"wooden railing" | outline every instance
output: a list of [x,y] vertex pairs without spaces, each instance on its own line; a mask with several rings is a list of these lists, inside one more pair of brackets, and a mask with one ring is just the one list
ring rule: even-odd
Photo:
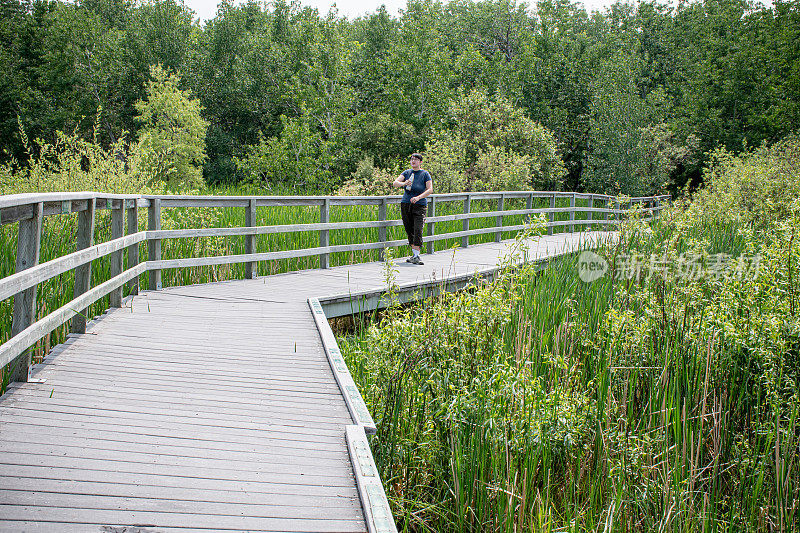
[[[123,287],[127,285],[131,294],[138,294],[140,276],[147,273],[149,290],[161,290],[163,269],[245,263],[245,278],[255,278],[259,261],[318,256],[320,268],[328,268],[332,253],[377,250],[382,258],[385,248],[406,245],[407,239],[388,240],[388,228],[402,225],[401,220],[387,219],[387,205],[400,203],[400,197],[310,197],[139,196],[81,192],[13,195],[0,197],[0,224],[18,223],[16,263],[16,273],[0,280],[0,300],[14,298],[11,338],[0,346],[0,368],[10,364],[11,381],[27,381],[30,362],[30,347],[43,337],[69,321],[72,333],[83,333],[86,329],[86,308],[107,295],[111,307],[122,306]],[[425,240],[428,252],[433,253],[435,241],[460,238],[461,246],[468,247],[471,236],[493,234],[498,243],[504,233],[523,230],[528,224],[503,225],[503,217],[545,215],[549,234],[562,226],[572,233],[577,228],[616,226],[638,204],[644,217],[656,216],[668,196],[633,198],[622,201],[612,196],[559,192],[512,191],[484,193],[439,194],[429,197]],[[245,209],[244,227],[176,229],[161,229],[161,209],[185,207],[205,208],[240,207]],[[161,240],[241,235],[245,240],[245,254],[162,259]],[[39,263],[43,220],[46,216],[77,213],[76,251],[44,263]],[[38,284],[73,270],[74,274],[74,298],[68,303],[36,321]],[[319,223],[256,226],[257,207],[319,206]],[[291,250],[258,251],[257,235],[318,231],[320,246]],[[330,222],[332,206],[378,206],[377,220],[343,222]],[[334,230],[378,228],[378,241],[338,245],[330,245],[330,232]],[[93,243],[97,210],[111,210],[111,240],[98,244]],[[92,262],[107,255],[111,259],[110,278],[94,287],[90,286]],[[437,215],[437,207],[447,202],[462,202],[462,213]],[[461,231],[436,234],[436,224],[461,220]],[[473,212],[471,208],[475,201],[497,201],[497,209],[490,211]],[[148,209],[147,231],[139,231],[138,221],[139,209]],[[470,228],[471,221],[479,218],[494,221],[490,227]],[[507,202],[514,199],[525,202],[525,209],[507,209]],[[139,243],[147,242],[147,261],[139,261]],[[543,199],[547,207],[533,208],[535,199]],[[558,198],[568,200],[569,206],[556,207]],[[556,214],[569,214],[568,220],[556,220]],[[585,218],[577,219],[575,214],[584,214]],[[127,265],[123,263],[127,249]]]

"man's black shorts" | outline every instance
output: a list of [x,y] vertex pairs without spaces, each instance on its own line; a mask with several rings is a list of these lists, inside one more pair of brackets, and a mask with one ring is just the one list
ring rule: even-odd
[[409,240],[409,245],[418,246],[422,247],[422,232],[427,206],[425,205],[406,203],[400,203],[402,220]]

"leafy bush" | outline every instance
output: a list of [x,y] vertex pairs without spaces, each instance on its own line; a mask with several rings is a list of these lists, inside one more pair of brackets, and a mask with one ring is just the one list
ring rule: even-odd
[[247,181],[260,184],[290,184],[296,187],[315,189],[327,187],[332,174],[330,167],[332,160],[329,143],[323,137],[321,133],[312,128],[309,116],[304,113],[301,117],[291,118],[281,115],[282,131],[280,135],[269,139],[261,138],[259,144],[248,147],[244,158],[235,158],[237,168],[247,176]]
[[141,175],[130,176],[127,167],[128,153],[124,136],[106,150],[93,140],[84,140],[74,133],[68,134],[57,132],[55,142],[51,144],[39,139],[30,143],[24,131],[20,126],[20,131],[27,155],[26,161],[11,161],[10,165],[0,165],[0,194],[10,194],[35,192],[78,191],[92,191],[116,193],[143,192],[147,189],[145,181]]
[[[492,190],[496,187],[510,186],[514,189],[526,189],[532,187],[544,190],[558,190],[566,173],[563,163],[557,152],[555,139],[552,133],[539,124],[526,117],[522,110],[500,96],[491,100],[486,93],[476,89],[451,103],[448,114],[434,132],[427,146],[426,166],[436,181],[438,191],[449,192],[468,190]],[[511,169],[495,168],[495,165],[509,165]]]
[[394,194],[398,191],[391,186],[391,184],[397,175],[387,170],[375,167],[372,157],[367,156],[359,162],[357,168],[336,192],[337,195],[354,196],[359,196],[363,195],[372,196],[382,196]]
[[150,183],[163,182],[172,188],[183,187],[198,187],[203,185],[202,166],[206,159],[205,138],[209,123],[201,117],[202,108],[198,100],[191,98],[190,92],[179,90],[179,78],[157,65],[150,68],[151,80],[146,84],[147,99],[135,103],[139,115],[135,118],[142,126],[138,134],[138,143],[133,160],[133,174],[139,174]]

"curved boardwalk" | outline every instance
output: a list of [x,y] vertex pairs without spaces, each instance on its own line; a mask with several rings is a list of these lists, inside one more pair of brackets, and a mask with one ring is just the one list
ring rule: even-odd
[[[13,384],[0,401],[0,530],[105,532],[206,531],[289,531],[346,532],[367,530],[345,436],[345,427],[354,423],[332,372],[307,298],[375,291],[384,288],[382,263],[370,263],[244,280],[174,288],[140,294],[93,323],[86,334],[71,337],[33,370],[33,382]],[[424,267],[396,261],[398,285],[453,278],[495,266],[507,243],[481,245],[423,256]],[[604,235],[583,233],[546,236],[531,245],[531,259],[550,257],[576,248],[582,239]]]

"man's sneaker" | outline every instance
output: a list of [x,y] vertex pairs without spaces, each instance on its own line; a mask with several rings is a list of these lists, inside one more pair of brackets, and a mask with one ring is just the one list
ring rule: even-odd
[[424,265],[423,261],[421,260],[420,256],[412,256],[414,257],[410,258],[409,262],[416,265]]
[[409,257],[406,260],[406,262],[411,263],[413,263],[414,256],[413,255]]

